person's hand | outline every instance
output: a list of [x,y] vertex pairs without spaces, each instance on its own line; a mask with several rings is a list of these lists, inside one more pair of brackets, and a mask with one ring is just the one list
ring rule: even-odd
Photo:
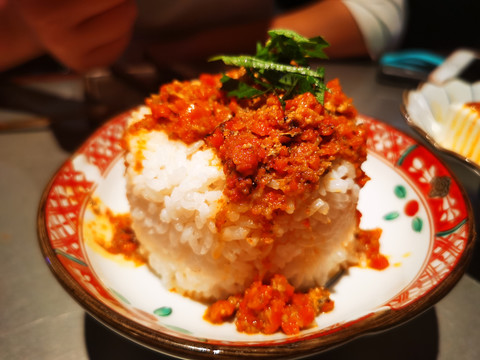
[[18,11],[44,48],[66,66],[78,71],[83,71],[94,67],[105,66],[114,62],[126,48],[130,39],[137,13],[135,0],[16,0]]

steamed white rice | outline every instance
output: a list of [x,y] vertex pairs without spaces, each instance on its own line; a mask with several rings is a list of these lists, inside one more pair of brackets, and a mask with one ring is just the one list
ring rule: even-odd
[[[213,149],[208,148],[202,140],[189,145],[181,141],[169,139],[167,134],[159,130],[143,130],[127,137],[129,151],[126,157],[127,171],[127,195],[130,203],[133,228],[151,267],[160,277],[166,287],[199,299],[218,299],[243,291],[260,275],[279,273],[285,275],[292,285],[300,289],[323,285],[344,266],[354,260],[353,239],[357,227],[356,208],[360,188],[355,182],[355,169],[351,163],[341,160],[336,161],[329,172],[322,177],[318,191],[305,200],[290,199],[287,214],[280,216],[274,228],[275,240],[267,245],[258,238],[259,228],[246,212],[245,208],[237,207],[227,213],[227,223],[218,232],[215,222],[215,216],[227,199],[223,193],[226,179],[221,162]],[[139,120],[149,109],[145,107],[131,117],[131,123]],[[307,218],[311,227],[304,225]]]

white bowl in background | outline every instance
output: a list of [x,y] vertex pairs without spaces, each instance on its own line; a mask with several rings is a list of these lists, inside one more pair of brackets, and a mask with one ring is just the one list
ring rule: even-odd
[[480,175],[480,81],[471,84],[458,79],[452,79],[441,85],[437,85],[430,82],[420,84],[417,89],[406,91],[403,98],[402,112],[408,124],[413,128],[429,142],[439,150],[454,156],[470,165]]

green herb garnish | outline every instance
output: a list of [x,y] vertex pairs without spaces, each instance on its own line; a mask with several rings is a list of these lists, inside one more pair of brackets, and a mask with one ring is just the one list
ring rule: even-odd
[[210,61],[222,60],[227,65],[245,67],[248,82],[243,79],[234,79],[225,75],[221,78],[222,88],[226,90],[229,96],[234,96],[238,98],[250,98],[270,92],[278,95],[283,94],[281,101],[289,99],[299,94],[310,92],[316,97],[319,102],[323,103],[326,86],[324,82],[324,68],[310,69],[309,60],[314,58],[321,59],[328,58],[322,49],[330,45],[321,37],[306,38],[292,31],[286,30],[272,30],[268,32],[270,38],[264,46],[257,44],[256,55],[252,56],[245,55],[235,56],[228,56],[222,55],[211,58]]

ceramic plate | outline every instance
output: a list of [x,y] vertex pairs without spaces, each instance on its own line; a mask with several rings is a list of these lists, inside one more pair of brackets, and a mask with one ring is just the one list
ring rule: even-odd
[[39,208],[38,224],[40,244],[48,265],[66,290],[94,317],[125,336],[148,347],[170,355],[185,357],[209,358],[213,355],[219,358],[264,357],[279,358],[298,357],[323,351],[359,336],[395,326],[424,311],[444,296],[462,276],[473,248],[474,234],[472,211],[462,188],[446,167],[430,152],[402,133],[374,119],[362,117],[370,131],[368,142],[368,159],[363,167],[372,180],[361,190],[359,207],[363,214],[361,228],[382,227],[381,250],[389,259],[390,266],[383,272],[354,266],[337,281],[331,290],[336,309],[316,318],[316,326],[303,331],[298,336],[287,336],[280,333],[272,335],[247,335],[236,331],[233,324],[213,325],[201,319],[206,306],[166,290],[145,265],[138,266],[104,255],[89,237],[84,224],[92,220],[92,199],[99,200],[115,212],[128,212],[125,190],[122,139],[128,113],[114,118],[98,130],[57,172],[46,189]]
[[[480,118],[480,81],[472,84],[458,79],[452,79],[440,85],[428,82],[421,84],[417,89],[404,92],[402,112],[408,124],[437,149],[455,157],[470,166],[480,176]],[[465,107],[466,103],[478,103],[477,110]]]

